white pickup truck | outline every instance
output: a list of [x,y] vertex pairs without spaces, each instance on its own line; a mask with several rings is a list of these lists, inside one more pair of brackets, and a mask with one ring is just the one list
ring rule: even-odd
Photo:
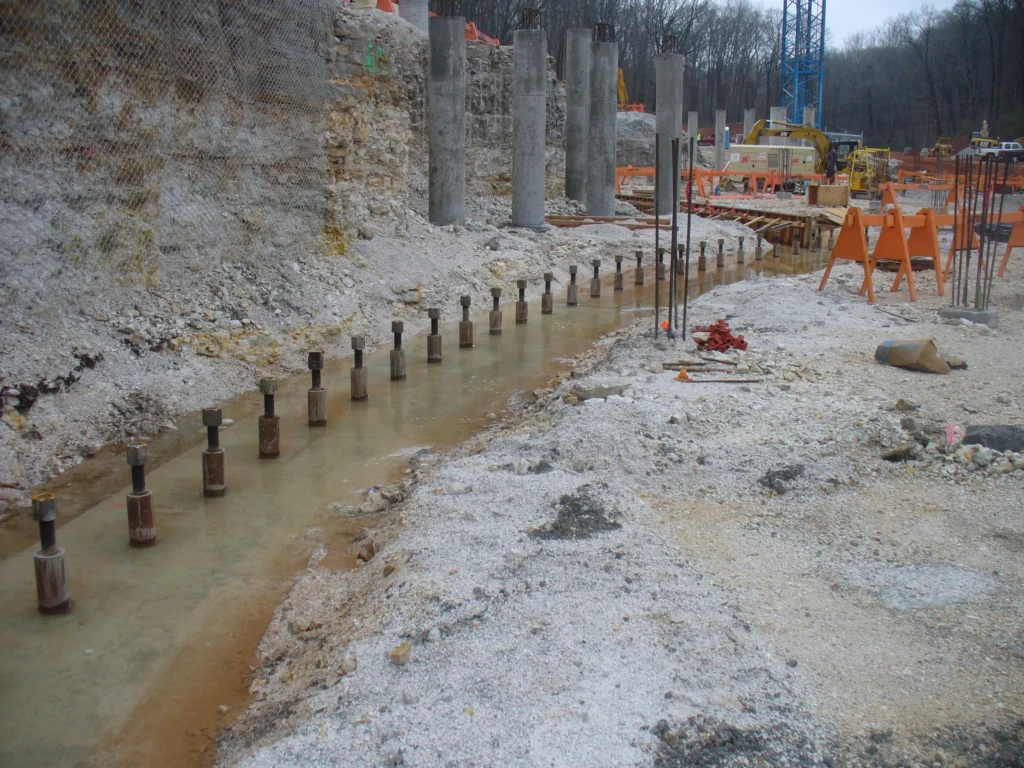
[[1011,141],[1009,142],[1000,142],[998,145],[979,149],[976,153],[980,156],[986,156],[990,155],[1002,158],[1009,157],[1016,161],[1024,160],[1024,146],[1018,142]]

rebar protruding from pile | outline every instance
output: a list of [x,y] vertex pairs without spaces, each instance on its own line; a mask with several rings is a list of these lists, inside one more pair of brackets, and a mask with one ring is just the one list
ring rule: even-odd
[[363,358],[365,346],[365,340],[363,336],[351,336],[351,346],[354,352],[353,366],[350,372],[350,396],[352,401],[364,401],[368,399],[368,372],[363,363]]
[[642,262],[643,255],[643,251],[638,249],[635,253],[636,265],[634,283],[636,285],[644,286],[645,279],[644,270]]
[[567,288],[567,306],[578,306],[578,286],[576,282],[578,267],[574,265],[569,266],[570,278],[570,283]]
[[522,8],[520,11],[520,29],[535,30],[541,28],[541,11],[535,8]]
[[500,309],[500,298],[503,290],[499,287],[492,287],[491,292],[493,303],[489,318],[489,331],[490,335],[500,335],[502,332],[502,312]]
[[210,407],[202,409],[202,421],[207,430],[208,447],[202,451],[203,486],[205,497],[221,497],[226,494],[225,450],[220,447],[219,436],[219,431],[223,421],[222,409],[215,407]]
[[145,463],[147,456],[147,445],[143,442],[133,442],[126,445],[127,462],[130,467],[132,484],[132,489],[127,496],[126,503],[129,532],[129,545],[134,548],[147,548],[156,544],[156,530],[152,494],[146,487],[145,470]]
[[745,237],[738,237],[737,264],[741,264],[745,263],[744,242]]
[[406,365],[406,356],[405,351],[402,347],[402,335],[404,331],[404,323],[401,321],[392,321],[392,331],[394,338],[394,347],[390,353],[390,377],[392,381],[401,381],[405,380],[407,376]]
[[462,310],[462,319],[459,325],[459,344],[460,348],[472,348],[474,345],[474,325],[470,318],[471,296],[467,295],[460,296],[460,303]]
[[553,279],[553,273],[549,272],[544,274],[545,289],[542,295],[542,314],[553,314],[553,296],[551,291],[551,287]]
[[594,42],[615,42],[615,30],[613,24],[605,22],[598,22],[594,27]]
[[590,285],[590,294],[592,298],[599,298],[601,293],[600,267],[601,263],[601,259],[594,259],[590,262],[593,268],[593,276]]
[[442,362],[442,338],[439,332],[440,308],[431,308],[427,310],[431,325],[431,331],[427,338],[427,360],[428,364],[436,364]]
[[318,350],[308,352],[307,359],[307,366],[311,372],[311,386],[307,393],[307,401],[308,423],[309,427],[321,427],[327,425],[327,391],[322,385],[322,374],[325,364],[325,352]]
[[707,242],[703,240],[699,242],[700,253],[698,263],[698,271],[706,271],[707,267],[706,248]]
[[526,279],[517,279],[518,299],[515,305],[515,320],[516,324],[526,324],[528,320],[528,305],[526,301],[525,294],[527,283]]
[[51,492],[40,492],[32,496],[32,515],[39,527],[40,549],[34,555],[34,568],[38,611],[45,615],[53,615],[67,612],[70,608],[70,596],[67,583],[65,564],[65,551],[57,546],[56,535],[57,503],[55,495]]

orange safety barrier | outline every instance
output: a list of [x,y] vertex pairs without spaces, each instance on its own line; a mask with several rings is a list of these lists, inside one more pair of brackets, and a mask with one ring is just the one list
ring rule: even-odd
[[[871,257],[870,268],[859,293],[872,292],[872,274],[879,261],[899,262],[900,266],[898,270],[896,279],[891,290],[897,290],[904,276],[906,277],[911,301],[917,301],[916,287],[914,283],[910,253],[905,233],[906,223],[900,209],[898,207],[887,213],[877,216],[863,216],[862,220],[864,227],[881,226],[880,234]],[[942,280],[941,273],[937,273],[937,281]]]
[[819,287],[819,291],[823,290],[826,284],[836,260],[841,259],[862,263],[865,277],[862,290],[866,290],[869,303],[875,303],[875,295],[871,277],[872,263],[867,247],[867,239],[861,209],[857,207],[852,207],[848,210]]
[[998,273],[998,277],[1004,277],[1005,271],[1008,264],[1011,253],[1014,248],[1024,248],[1024,207],[1023,205],[1018,213],[1019,218],[1014,224],[1007,246],[1002,259]]
[[[917,215],[904,217],[904,225],[910,227],[910,234],[907,240],[907,246],[909,257],[924,257],[932,259],[936,276],[938,296],[942,297],[946,294],[944,290],[945,274],[942,267],[940,248],[938,240],[938,228],[935,211],[930,208],[922,208]],[[904,277],[902,269],[897,274],[892,290],[898,290]]]

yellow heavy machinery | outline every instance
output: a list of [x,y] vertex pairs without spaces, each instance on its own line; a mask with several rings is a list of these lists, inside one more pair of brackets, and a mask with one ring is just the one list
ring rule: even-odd
[[864,148],[858,148],[848,155],[846,172],[849,178],[850,195],[867,195],[875,198],[880,192],[880,185],[888,180],[888,173],[890,158],[890,150],[886,149]]
[[948,157],[952,152],[952,142],[950,138],[946,137],[938,137],[932,148],[928,150],[928,156],[935,157]]
[[618,111],[623,112],[630,111],[644,113],[645,109],[643,104],[630,104],[628,101],[628,94],[623,69],[619,67],[618,72]]

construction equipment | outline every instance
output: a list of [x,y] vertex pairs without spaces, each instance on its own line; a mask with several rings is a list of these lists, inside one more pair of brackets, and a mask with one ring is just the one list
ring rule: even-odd
[[849,154],[846,171],[849,176],[850,195],[865,195],[876,198],[880,191],[880,185],[888,181],[888,170],[890,159],[890,150],[886,149],[866,148],[858,148]]
[[618,94],[618,111],[623,112],[637,112],[644,113],[645,109],[643,104],[629,104],[628,95],[623,69],[619,67],[618,72],[618,84],[617,88]]
[[987,130],[980,132],[973,132],[970,141],[970,148],[974,154],[979,154],[981,150],[994,148],[998,147],[1000,142],[996,139],[987,137]]
[[932,148],[927,151],[927,156],[936,157],[946,157],[952,154],[953,147],[951,138],[946,137],[938,137],[935,142]]
[[810,141],[813,145],[816,153],[815,173],[825,173],[828,154],[832,144],[828,136],[817,128],[778,121],[759,120],[744,139],[743,146],[750,147],[758,145],[762,137],[777,137]]

